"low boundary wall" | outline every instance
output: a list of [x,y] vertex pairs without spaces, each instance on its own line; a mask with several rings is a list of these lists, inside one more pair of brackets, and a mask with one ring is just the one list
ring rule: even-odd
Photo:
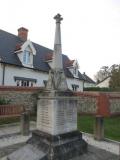
[[[75,97],[77,97],[78,103],[78,113],[87,115],[100,115],[104,117],[107,116],[120,116],[120,94],[119,92],[113,93],[115,92],[109,92],[105,93],[99,92],[74,92]],[[36,110],[37,102],[37,96],[39,92],[43,90],[43,88],[37,87],[26,87],[0,86],[0,98],[5,98],[6,100],[10,100],[10,104],[15,105],[21,105],[32,111]]]
[[36,87],[18,87],[4,86],[0,86],[0,98],[3,98],[10,101],[10,104],[15,105],[20,105],[26,107],[26,108],[32,110],[30,111],[35,111],[37,104],[37,100],[36,102],[37,96],[38,94],[41,89],[42,88]]
[[106,117],[115,116],[120,116],[120,93],[114,93],[110,92],[106,93],[98,92],[99,93],[95,92],[96,93],[92,92],[87,93],[81,92],[75,92],[75,96],[79,97],[78,98],[78,113],[85,115],[93,115]]

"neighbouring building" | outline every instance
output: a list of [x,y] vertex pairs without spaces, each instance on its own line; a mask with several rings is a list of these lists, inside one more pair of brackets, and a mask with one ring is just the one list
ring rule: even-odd
[[101,81],[97,84],[96,83],[96,87],[100,87],[101,88],[106,87],[104,88],[109,88],[109,84],[111,77],[109,77],[111,76],[107,77]]
[[[49,49],[45,47],[35,43],[27,39],[28,33],[28,29],[22,27],[18,29],[18,34],[17,36],[2,30],[0,30],[0,85],[9,86],[24,86],[28,87],[37,86],[44,87],[46,84],[48,79],[48,75],[49,71],[52,66],[53,50]],[[83,85],[87,84],[92,82],[85,80],[85,78],[79,71],[79,66],[77,60],[70,60],[67,55],[62,54],[63,61],[64,71],[67,78],[67,83],[70,90],[79,91],[83,91]]]
[[84,82],[83,87],[86,88],[95,87],[96,86],[96,82],[91,79],[91,78],[87,76],[85,72],[83,74]]

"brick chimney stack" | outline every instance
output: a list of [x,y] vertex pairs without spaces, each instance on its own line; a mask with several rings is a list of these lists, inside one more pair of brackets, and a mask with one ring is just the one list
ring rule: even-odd
[[27,29],[23,27],[22,27],[18,29],[18,37],[22,38],[21,39],[21,40],[26,41],[27,39],[28,33],[28,29]]

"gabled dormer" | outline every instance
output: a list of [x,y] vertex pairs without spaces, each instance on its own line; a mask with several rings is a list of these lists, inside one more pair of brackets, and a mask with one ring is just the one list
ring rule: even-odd
[[23,28],[18,29],[18,34],[19,38],[24,42],[22,42],[16,45],[15,49],[15,53],[16,53],[23,66],[33,68],[33,56],[36,55],[36,51],[34,47],[32,42],[29,40],[27,40],[27,33],[25,33],[29,31],[28,30],[22,27]]
[[77,60],[76,59],[73,63],[73,71],[74,77],[76,77],[77,79],[78,75],[79,65]]
[[66,66],[75,78],[78,78],[78,75],[79,65],[77,61],[78,60],[69,60],[66,64]]

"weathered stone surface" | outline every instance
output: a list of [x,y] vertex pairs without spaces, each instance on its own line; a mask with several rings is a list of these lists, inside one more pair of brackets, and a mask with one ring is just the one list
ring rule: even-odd
[[120,156],[118,156],[106,151],[93,146],[88,145],[88,152],[87,153],[77,157],[70,159],[71,160],[119,160]]
[[8,155],[8,160],[41,160],[39,159],[44,160],[45,160],[45,153],[40,150],[35,146],[30,144],[28,144],[24,146],[19,150],[18,149],[15,153],[14,151],[9,157]]
[[62,53],[61,38],[61,33],[60,24],[62,19],[63,21],[63,19],[60,14],[57,14],[54,18],[56,21],[56,29],[55,34],[54,49],[53,55],[52,68],[49,72],[49,76],[47,85],[47,89],[54,90],[61,90],[63,91],[68,89],[66,78],[64,72],[63,66]]
[[64,134],[53,136],[49,134],[42,132],[38,131],[34,131],[33,134],[32,138],[30,138],[25,146],[9,155],[8,158],[8,160],[67,160],[73,157],[75,157],[84,153],[87,152],[87,143],[82,139],[82,135],[80,132],[76,131]]
[[67,90],[68,88],[66,79],[63,69],[53,69],[49,71],[49,76],[47,84],[47,88],[46,86],[47,89],[60,90]]
[[10,145],[6,147],[2,147],[2,149],[0,146],[0,160],[1,160],[2,157],[6,156],[11,153],[23,146],[26,144],[24,143],[18,143],[20,144]]
[[69,91],[65,92],[53,91],[45,91],[43,94],[39,95],[38,105],[37,112],[37,129],[44,132],[48,133],[52,135],[56,135],[65,133],[77,130],[77,100],[73,99],[72,96],[73,93]]
[[95,120],[94,129],[94,138],[97,140],[103,140],[104,138],[104,117],[100,116],[96,116]]
[[[69,159],[67,160],[119,160],[119,158],[120,156],[118,156],[102,149],[100,149],[96,147],[89,145],[88,146],[88,152],[79,156]],[[0,157],[5,156],[9,153],[10,153],[21,147],[22,144],[16,144],[18,145],[10,146],[8,147],[3,149],[1,153],[1,149],[0,152]],[[5,158],[0,158],[2,160],[8,160]]]
[[27,111],[21,114],[20,129],[21,127],[21,134],[24,135],[29,135],[30,131],[30,115],[29,111]]

